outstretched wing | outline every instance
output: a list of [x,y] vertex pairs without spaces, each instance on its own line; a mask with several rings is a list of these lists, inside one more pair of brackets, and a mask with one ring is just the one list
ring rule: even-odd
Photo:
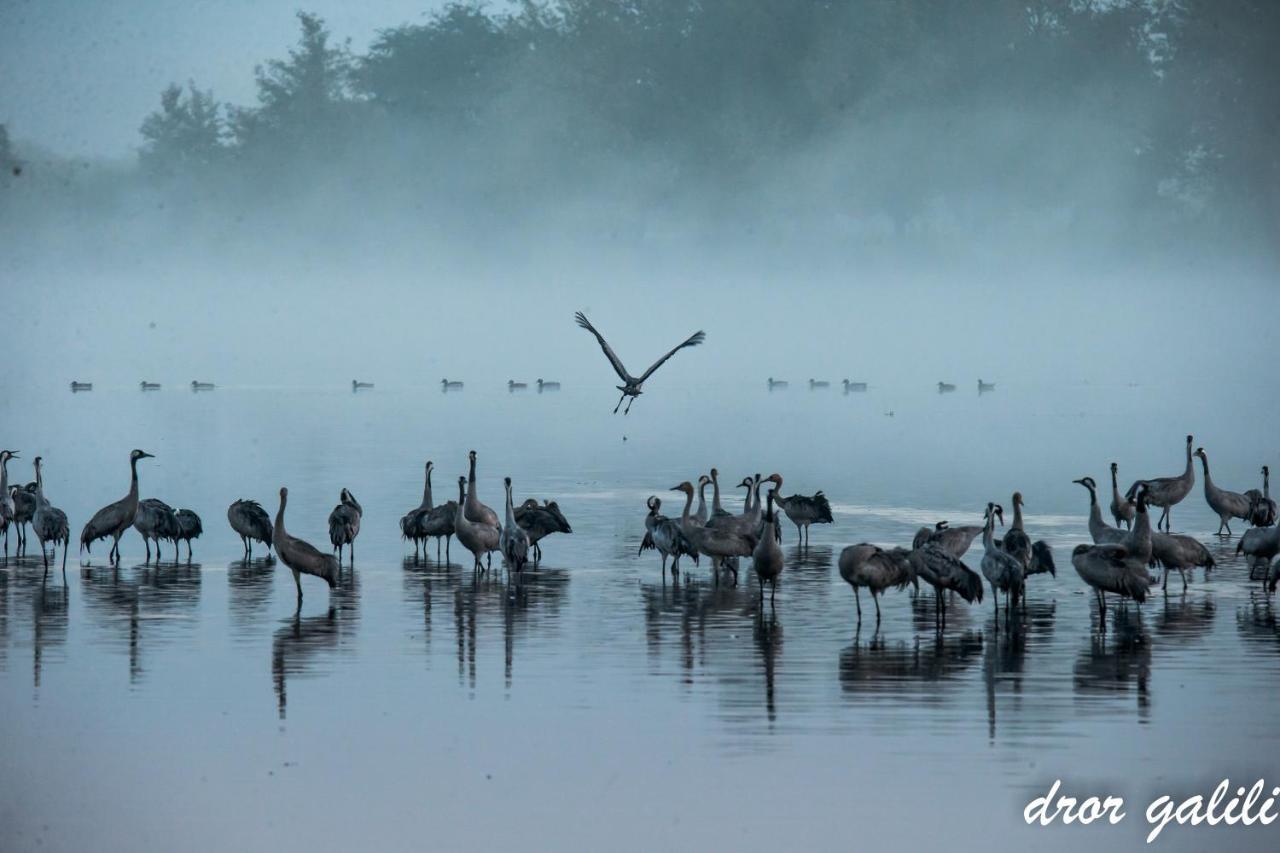
[[690,347],[699,345],[705,340],[705,333],[699,330],[683,342],[668,352],[644,372],[639,378],[637,384],[641,384],[664,363],[679,350],[686,347]]
[[575,312],[576,324],[592,333],[597,340],[602,350],[621,379],[626,383],[630,383],[632,379],[616,354],[600,333],[594,327],[582,312]]

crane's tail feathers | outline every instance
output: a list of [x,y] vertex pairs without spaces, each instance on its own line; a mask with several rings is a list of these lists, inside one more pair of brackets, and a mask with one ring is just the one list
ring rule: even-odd
[[814,496],[814,502],[817,506],[819,512],[817,519],[818,523],[833,523],[833,517],[830,503],[820,489]]

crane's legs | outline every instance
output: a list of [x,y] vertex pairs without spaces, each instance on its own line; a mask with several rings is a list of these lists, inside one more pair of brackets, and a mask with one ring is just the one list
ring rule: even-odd
[[300,582],[300,572],[296,569],[292,571],[297,591],[297,604],[299,609],[300,609],[303,598],[302,588]]
[[624,415],[629,414],[629,411],[636,398],[632,397],[628,403],[626,408],[624,411]]
[[857,586],[854,586],[855,597],[855,601],[858,623],[860,625],[862,614],[860,604],[860,594]]
[[626,395],[624,393],[613,411],[613,414],[616,414],[621,406],[623,401],[626,399]]
[[878,597],[873,589],[872,594],[874,604],[875,602],[876,612],[876,620],[877,628],[879,627],[881,619],[881,613],[878,602]]

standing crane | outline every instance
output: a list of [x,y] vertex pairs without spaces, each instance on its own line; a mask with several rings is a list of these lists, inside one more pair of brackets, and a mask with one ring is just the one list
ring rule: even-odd
[[154,458],[153,455],[139,449],[133,449],[130,454],[131,480],[128,494],[123,498],[98,510],[84,527],[80,539],[81,549],[91,550],[91,544],[95,541],[109,537],[113,538],[113,546],[108,556],[118,567],[120,560],[119,541],[124,532],[133,525],[137,515],[139,501],[138,496],[139,489],[137,467],[138,461],[144,458]]

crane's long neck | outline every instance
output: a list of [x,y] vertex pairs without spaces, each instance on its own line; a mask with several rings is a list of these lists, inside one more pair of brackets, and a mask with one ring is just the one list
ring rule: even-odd
[[706,502],[705,491],[707,484],[706,480],[700,483],[699,490],[699,503],[698,514],[701,515],[705,513],[706,509]]
[[8,458],[0,459],[0,501],[8,496],[8,477],[7,468]]
[[1264,498],[1269,499],[1269,469],[1263,469],[1264,479],[1264,487],[1263,492]]
[[758,476],[755,479],[751,493],[752,499],[751,508],[757,517],[759,516],[761,507],[760,492],[762,481]]
[[1020,500],[1014,503],[1014,516],[1010,528],[1011,529],[1023,530],[1023,523],[1022,504]]
[[1194,471],[1191,444],[1188,442],[1186,450],[1186,463],[1184,473],[1184,478],[1194,478]]
[[274,530],[274,536],[278,541],[286,536],[284,519],[287,500],[287,496],[281,496],[278,511],[275,519]]
[[139,486],[137,468],[137,459],[131,457],[130,463],[131,467],[131,482],[129,496],[130,500],[137,500],[139,492]]
[[693,494],[691,489],[686,492],[686,500],[681,519],[683,526],[687,526],[690,519],[690,512],[692,504]]
[[713,501],[712,506],[714,511],[718,513],[722,511],[720,491],[717,474],[713,473],[712,477],[713,493]]
[[1117,480],[1118,478],[1118,471],[1114,467],[1111,471],[1111,476],[1113,492],[1113,497],[1118,500],[1119,499],[1118,484]]
[[469,462],[469,469],[468,482],[470,485],[474,485],[476,478],[476,460],[473,455]]
[[505,519],[505,523],[509,529],[515,524],[513,503],[512,498],[512,489],[510,484],[506,484]]
[[1136,510],[1132,533],[1135,540],[1149,547],[1152,537],[1152,533],[1147,503],[1144,496],[1139,496],[1136,505]]
[[463,482],[460,480],[458,484],[459,497],[455,514],[455,526],[464,526],[468,523],[465,514],[465,507],[466,499]]
[[994,512],[989,511],[986,518],[983,530],[983,538],[984,548],[989,549],[993,549],[993,528],[995,517]]
[[422,508],[427,509],[431,509],[433,505],[432,498],[432,493],[431,476],[432,470],[429,464],[425,469],[425,482]]
[[1214,485],[1211,479],[1209,464],[1207,458],[1207,454],[1201,454],[1200,457],[1202,463],[1204,474],[1206,491],[1210,491],[1214,489]]
[[45,500],[43,489],[42,466],[38,460],[34,466],[35,470],[36,492],[36,496],[38,504],[44,504]]

